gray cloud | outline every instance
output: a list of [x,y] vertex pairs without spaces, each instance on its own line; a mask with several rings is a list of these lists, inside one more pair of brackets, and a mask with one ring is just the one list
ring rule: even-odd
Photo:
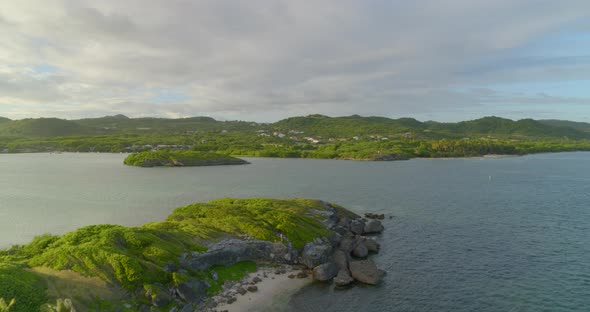
[[[208,115],[216,117],[269,121],[292,115],[304,115],[314,113],[380,115],[396,117],[408,115],[424,119],[455,120],[490,114],[516,116],[513,103],[520,103],[532,117],[541,116],[549,102],[578,107],[589,99],[548,94],[551,100],[538,96],[516,96],[493,89],[495,85],[535,81],[544,82],[590,79],[588,56],[572,50],[570,54],[551,57],[540,57],[525,49],[530,43],[561,32],[578,32],[589,27],[590,2],[584,1],[476,1],[460,0],[438,1],[273,1],[269,0],[239,1],[182,1],[178,0],[82,1],[20,1],[5,5],[0,13],[0,65],[0,115],[16,118],[51,115],[71,118],[119,113],[135,116],[175,116]],[[163,89],[173,89],[180,96],[164,102],[154,101],[154,94]],[[30,69],[40,65],[52,65],[56,71],[36,72]]]

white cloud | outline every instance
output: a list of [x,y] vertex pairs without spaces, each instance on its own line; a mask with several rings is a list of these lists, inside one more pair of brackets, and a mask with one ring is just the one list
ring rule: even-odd
[[[439,119],[461,119],[466,115],[511,113],[500,101],[491,102],[483,94],[455,92],[458,88],[485,87],[492,84],[540,80],[589,79],[588,60],[577,59],[578,70],[570,64],[539,62],[523,66],[514,63],[516,53],[529,43],[560,32],[579,31],[590,11],[590,3],[586,1],[470,1],[466,0],[382,1],[311,1],[239,0],[182,1],[178,0],[90,1],[23,1],[5,3],[0,10],[0,114],[15,118],[43,116],[79,117],[118,113],[139,116],[151,115],[168,116],[210,115],[218,117],[263,120],[273,120],[291,115],[318,113],[337,115],[354,113],[393,116],[407,115]],[[161,89],[172,89],[183,95],[177,103],[152,101],[154,94]],[[39,64],[53,66],[57,71],[41,74],[30,69]],[[534,96],[515,100],[544,104]],[[535,105],[529,105],[530,115],[535,115]]]

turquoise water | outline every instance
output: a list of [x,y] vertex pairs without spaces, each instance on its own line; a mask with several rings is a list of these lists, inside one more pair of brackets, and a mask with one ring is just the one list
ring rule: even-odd
[[222,197],[311,197],[336,202],[359,213],[370,211],[394,216],[385,220],[386,230],[381,237],[382,252],[373,259],[389,273],[379,287],[357,287],[342,291],[318,284],[303,289],[290,299],[286,311],[590,311],[590,153],[563,153],[492,159],[414,160],[399,162],[369,162],[269,159],[250,159],[252,165],[240,166],[178,168],[134,168],[121,165],[124,155],[96,154],[38,154],[0,155],[0,246],[26,242],[36,235],[44,233],[62,233],[84,225],[102,223],[133,225],[163,219],[177,206]]

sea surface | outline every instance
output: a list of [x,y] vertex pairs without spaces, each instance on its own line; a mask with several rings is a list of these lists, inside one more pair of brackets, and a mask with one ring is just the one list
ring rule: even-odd
[[386,214],[385,231],[379,238],[383,250],[373,258],[388,274],[380,286],[335,290],[330,285],[314,284],[299,291],[285,303],[285,311],[590,311],[590,153],[562,153],[488,159],[422,159],[394,162],[368,162],[286,159],[248,159],[253,164],[242,166],[175,168],[136,168],[122,165],[123,154],[36,154],[0,155],[0,247],[25,243],[35,235],[46,233],[60,234],[85,225],[105,223],[136,225],[165,218],[176,206],[223,197],[295,197],[316,198],[338,203],[358,213],[371,212]]

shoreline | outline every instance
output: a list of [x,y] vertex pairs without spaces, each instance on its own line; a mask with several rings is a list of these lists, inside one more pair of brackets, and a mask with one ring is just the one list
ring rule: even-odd
[[[259,267],[256,272],[251,273],[231,288],[212,298],[215,302],[224,301],[224,294],[228,295],[232,293],[235,299],[232,303],[224,302],[219,303],[215,308],[217,311],[238,312],[273,311],[280,311],[285,308],[291,296],[304,287],[312,283],[312,278],[310,274],[304,278],[292,277],[302,271],[286,265],[283,269],[275,269],[271,267]],[[248,291],[243,294],[237,293],[235,289],[240,285],[245,288],[252,285],[256,286],[257,291]],[[254,281],[255,278],[260,278],[259,282]]]

